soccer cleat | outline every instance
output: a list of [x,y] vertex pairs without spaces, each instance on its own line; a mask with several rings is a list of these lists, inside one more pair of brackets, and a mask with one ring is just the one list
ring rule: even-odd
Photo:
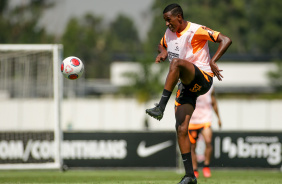
[[178,184],[197,184],[197,180],[196,177],[189,177],[185,175]]
[[199,172],[196,170],[194,170],[194,174],[196,178],[199,178]]
[[152,117],[158,120],[161,120],[163,116],[163,111],[161,107],[160,108],[159,104],[155,104],[155,107],[150,109],[146,109],[146,113]]
[[207,178],[211,177],[211,172],[209,167],[204,167],[203,170],[203,176]]

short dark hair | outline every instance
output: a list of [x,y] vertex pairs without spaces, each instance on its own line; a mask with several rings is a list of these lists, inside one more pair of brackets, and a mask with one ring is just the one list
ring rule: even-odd
[[163,14],[168,12],[171,11],[172,15],[177,16],[179,13],[182,17],[183,18],[184,18],[183,13],[183,11],[180,5],[175,3],[173,4],[171,4],[167,6],[166,7],[163,11]]

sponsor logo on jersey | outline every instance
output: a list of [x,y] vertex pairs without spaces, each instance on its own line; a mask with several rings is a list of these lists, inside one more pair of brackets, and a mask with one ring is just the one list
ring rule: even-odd
[[168,51],[168,58],[170,61],[174,58],[179,58],[179,54]]

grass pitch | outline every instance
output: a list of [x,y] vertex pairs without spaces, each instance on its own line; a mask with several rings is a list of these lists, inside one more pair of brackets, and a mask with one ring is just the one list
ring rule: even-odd
[[[0,171],[0,183],[13,184],[50,184],[64,184],[68,183],[75,184],[174,184],[178,183],[183,175],[173,171],[147,170],[71,170],[66,172],[52,171]],[[279,171],[245,170],[212,170],[212,177],[207,179],[203,177],[201,172],[198,180],[198,184],[282,184],[282,173]]]

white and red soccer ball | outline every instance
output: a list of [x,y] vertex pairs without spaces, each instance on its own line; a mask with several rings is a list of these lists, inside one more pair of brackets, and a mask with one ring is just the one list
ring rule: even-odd
[[61,71],[64,77],[68,79],[73,80],[77,79],[82,76],[82,75],[84,71],[84,65],[82,61],[78,58],[74,56],[71,56],[64,59],[61,64]]

